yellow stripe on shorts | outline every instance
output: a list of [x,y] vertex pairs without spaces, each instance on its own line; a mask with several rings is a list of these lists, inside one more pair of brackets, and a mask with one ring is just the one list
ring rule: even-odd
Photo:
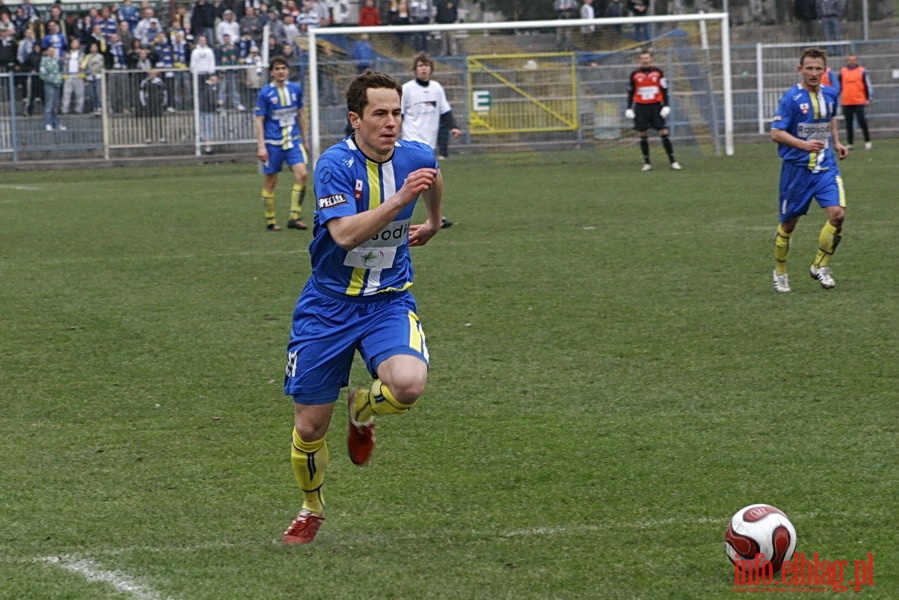
[[409,347],[422,354],[426,354],[424,343],[424,338],[419,319],[415,313],[409,310],[408,314],[410,329]]

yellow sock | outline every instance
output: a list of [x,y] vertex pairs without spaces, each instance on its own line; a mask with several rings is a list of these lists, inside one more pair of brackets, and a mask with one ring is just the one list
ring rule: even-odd
[[328,447],[325,438],[312,442],[306,442],[301,439],[294,427],[292,438],[291,455],[291,462],[295,477],[304,497],[303,508],[322,515],[324,511],[324,502],[322,488],[329,461]]
[[373,415],[398,414],[408,412],[412,405],[405,405],[398,402],[388,387],[379,380],[375,380],[369,390],[361,390],[354,396],[353,419],[359,423],[364,423],[370,420]]
[[305,195],[306,187],[298,184],[294,184],[291,191],[291,197],[290,220],[296,220],[300,218],[302,211],[301,205],[302,205]]
[[787,273],[786,264],[787,258],[790,248],[790,239],[791,235],[783,231],[782,225],[778,225],[774,240],[775,272],[780,275]]
[[275,223],[276,216],[275,207],[275,193],[263,190],[262,193],[262,202],[264,210],[264,214],[267,224],[271,224]]
[[828,263],[830,258],[835,251],[841,239],[841,228],[834,226],[828,220],[820,231],[818,241],[819,246],[816,255],[813,266],[816,268],[825,267]]

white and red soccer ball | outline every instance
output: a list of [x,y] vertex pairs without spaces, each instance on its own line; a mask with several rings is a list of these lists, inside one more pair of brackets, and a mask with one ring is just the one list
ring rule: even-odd
[[784,562],[789,561],[792,557],[796,546],[797,536],[795,528],[785,513],[773,506],[765,504],[753,504],[740,509],[731,519],[725,532],[725,551],[732,562],[751,561],[762,555],[761,561],[770,562],[773,572],[779,571]]

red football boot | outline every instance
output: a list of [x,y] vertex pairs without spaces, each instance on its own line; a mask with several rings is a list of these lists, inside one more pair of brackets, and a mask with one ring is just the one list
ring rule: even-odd
[[312,541],[325,518],[323,515],[318,515],[308,510],[302,509],[292,523],[284,533],[282,540],[284,544],[304,544]]
[[354,399],[357,393],[366,388],[355,388],[350,390],[348,403],[349,407],[349,428],[347,442],[348,452],[352,462],[357,465],[363,465],[367,463],[374,448],[375,442],[375,424],[373,416],[367,423],[360,423],[354,419]]

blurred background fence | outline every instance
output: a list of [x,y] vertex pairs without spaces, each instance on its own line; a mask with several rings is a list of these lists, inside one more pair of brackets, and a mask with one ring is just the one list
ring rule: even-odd
[[[182,69],[159,73],[165,95],[162,107],[140,89],[148,74],[142,71],[105,71],[97,83],[99,102],[92,103],[89,92],[81,111],[62,106],[57,117],[60,127],[47,127],[39,78],[33,73],[0,73],[0,162],[63,161],[78,158],[106,160],[158,156],[201,156],[214,153],[241,155],[252,161],[255,144],[253,109],[258,91],[267,81],[267,69],[252,66],[220,67],[215,82]],[[633,143],[631,124],[623,116],[628,75],[634,67],[641,44],[620,44],[607,50],[581,47],[579,34],[572,35],[573,88],[577,113],[576,124],[564,131],[534,135],[482,135],[473,121],[471,56],[484,54],[486,36],[459,37],[457,55],[441,56],[441,36],[435,32],[424,39],[435,60],[434,78],[443,84],[465,137],[452,145],[451,152],[472,153],[515,149],[524,145],[535,148],[571,145]],[[695,142],[700,151],[721,151],[715,137],[721,128],[720,99],[715,98],[721,71],[712,31],[712,53],[698,44],[693,34],[674,25],[657,31],[652,42],[655,63],[667,72],[671,85],[673,111],[670,121],[673,138]],[[799,46],[827,43],[811,41],[803,44],[731,45],[734,132],[736,141],[758,140],[765,135],[775,99],[795,81]],[[899,136],[899,39],[846,40],[832,47],[831,65],[838,71],[847,52],[858,52],[873,81],[875,99],[867,112],[874,138]],[[349,49],[356,35],[329,39],[328,52],[317,52],[317,92],[310,95],[308,71],[301,51],[293,67],[293,77],[304,82],[306,103],[314,96],[318,104],[322,148],[342,138],[347,120],[342,91],[358,69]],[[412,49],[401,46],[380,52],[372,66],[405,81],[411,78]],[[522,55],[557,50],[556,34],[540,35],[522,32],[501,37],[505,48],[511,43]],[[698,105],[696,82],[709,81],[710,104]],[[697,139],[698,129],[709,129],[711,145]],[[529,69],[527,60],[521,60],[521,69]]]

